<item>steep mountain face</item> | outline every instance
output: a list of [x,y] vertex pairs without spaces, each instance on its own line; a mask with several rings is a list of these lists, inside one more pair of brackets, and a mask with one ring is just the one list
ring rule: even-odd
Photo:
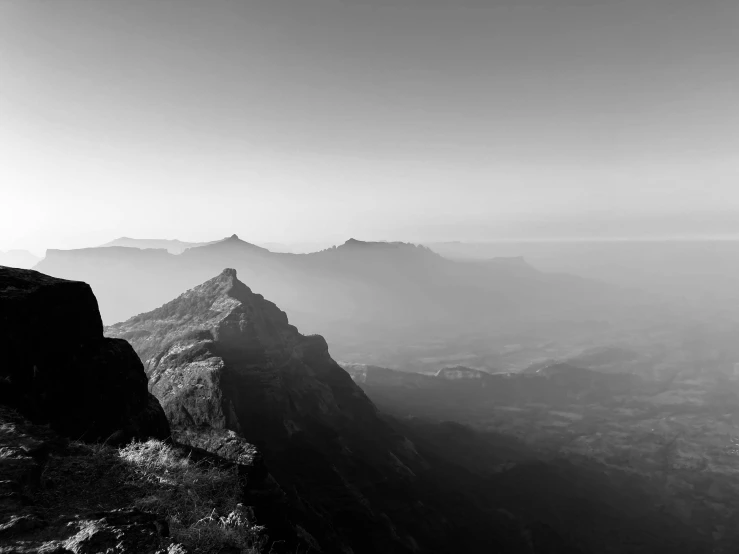
[[202,426],[229,428],[257,441],[280,441],[303,436],[312,443],[320,438],[316,433],[335,433],[353,427],[377,422],[375,408],[347,374],[329,357],[327,344],[321,336],[302,336],[277,306],[254,293],[236,278],[236,270],[228,269],[216,278],[208,281],[158,309],[107,329],[108,335],[129,339],[144,361],[152,392],[160,398],[170,421],[175,429]]
[[0,349],[2,360],[0,367],[0,403],[15,408],[35,423],[49,423],[53,429],[70,438],[95,441],[112,438],[118,441],[149,437],[166,438],[169,434],[169,428],[159,403],[147,390],[147,379],[140,361],[129,344],[122,340],[103,337],[103,328],[95,297],[87,284],[54,278],[34,271],[0,267]]
[[[474,496],[474,482],[463,474],[450,480],[448,464],[431,464],[401,432],[383,419],[351,377],[332,360],[323,337],[301,335],[281,310],[238,280],[234,269],[229,269],[155,310],[106,329],[107,335],[129,339],[145,364],[152,392],[161,400],[177,441],[213,451],[219,448],[226,433],[259,446],[270,472],[285,495],[285,511],[295,527],[299,526],[323,552],[418,552],[491,551],[517,553],[578,551],[537,548],[529,543],[527,522],[480,503]],[[553,548],[554,541],[542,536],[541,540]]]

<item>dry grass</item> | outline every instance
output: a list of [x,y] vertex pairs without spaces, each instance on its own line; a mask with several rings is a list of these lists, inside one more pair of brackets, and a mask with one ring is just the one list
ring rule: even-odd
[[195,552],[218,552],[224,547],[236,548],[242,554],[258,554],[264,548],[263,528],[255,524],[252,510],[240,504],[240,486],[236,468],[222,468],[206,460],[195,461],[172,447],[159,441],[152,440],[141,443],[133,443],[119,450],[120,459],[125,468],[125,485],[141,490],[134,503],[139,508],[166,516],[169,521],[172,538]]
[[51,457],[44,469],[41,488],[36,492],[36,503],[50,520],[62,514],[78,514],[93,511],[105,511],[135,506],[145,511],[167,517],[172,540],[183,545],[189,552],[209,554],[223,551],[256,554],[267,550],[263,528],[256,524],[251,508],[241,505],[241,485],[236,468],[216,464],[207,459],[195,460],[183,449],[153,440],[132,444],[119,449],[101,444],[71,443],[65,455]]

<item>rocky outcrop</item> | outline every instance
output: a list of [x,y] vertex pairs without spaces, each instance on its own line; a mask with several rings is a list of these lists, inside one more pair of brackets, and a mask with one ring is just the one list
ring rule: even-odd
[[[257,486],[248,490],[252,499],[268,498],[267,511],[256,509],[256,518],[274,532],[274,522],[283,522],[278,536],[296,535],[315,551],[353,554],[470,551],[533,552],[502,517],[483,511],[452,485],[447,470],[434,472],[413,444],[380,416],[376,408],[348,374],[330,357],[325,339],[319,336],[304,336],[288,321],[286,313],[238,280],[234,269],[226,269],[218,276],[190,290],[160,308],[105,329],[108,335],[129,340],[143,361],[150,380],[150,388],[162,404],[178,441],[232,460],[246,460]],[[261,471],[261,454],[266,465]]]
[[[87,284],[57,279],[35,272],[0,268],[0,325],[3,356],[0,407],[0,543],[13,546],[7,552],[126,552],[184,554],[185,549],[168,538],[173,496],[193,494],[187,481],[177,485],[170,475],[168,489],[156,491],[147,475],[115,447],[136,439],[174,439],[174,444],[154,441],[129,445],[125,448],[144,448],[155,443],[172,451],[163,458],[152,452],[142,466],[169,463],[173,471],[192,460],[224,468],[220,478],[238,471],[229,490],[235,498],[259,509],[271,528],[273,553],[299,552],[310,536],[293,528],[285,518],[287,495],[268,474],[261,453],[252,445],[225,428],[206,430],[180,427],[173,437],[160,402],[148,390],[147,378],[141,361],[129,343],[119,338],[105,338],[94,295]],[[207,507],[224,501],[211,489],[201,490],[197,501]],[[217,535],[217,543],[239,542],[238,536],[225,532]],[[192,539],[179,519],[174,520],[178,536]],[[246,531],[240,516],[223,524]],[[83,445],[78,440],[106,442],[102,445]]]
[[174,430],[205,428],[220,430],[229,429],[252,441],[274,444],[301,438],[311,443],[328,440],[343,430],[365,425],[379,425],[376,409],[346,372],[331,359],[326,342],[321,336],[302,336],[277,306],[252,291],[237,279],[235,270],[227,269],[217,277],[189,291],[158,309],[107,329],[107,334],[129,340],[143,359],[150,382],[150,388],[160,401]]
[[[300,521],[309,520],[307,534],[315,533],[325,541],[351,548],[346,535],[358,533],[364,526],[348,519],[339,530],[335,526],[343,518],[327,512],[341,508],[321,488],[325,486],[339,488],[352,510],[343,516],[366,518],[363,524],[381,528],[387,544],[392,539],[391,524],[375,514],[360,488],[371,486],[366,473],[350,477],[347,466],[373,465],[378,473],[413,475],[406,465],[414,454],[379,418],[376,409],[343,369],[331,359],[326,342],[321,336],[302,336],[277,306],[252,291],[237,279],[235,270],[229,269],[158,309],[106,329],[108,335],[130,340],[143,360],[150,380],[150,389],[161,402],[177,441],[234,460],[260,458],[259,452],[249,445],[256,444],[264,453],[271,472],[287,492],[285,498]],[[383,448],[371,447],[379,441]],[[323,496],[316,507],[310,505]]]
[[120,339],[105,338],[96,299],[86,283],[58,279],[33,271],[0,267],[0,403],[14,408],[35,423],[47,423],[60,434],[77,440],[125,442],[133,438],[166,438],[169,434],[169,427],[159,402],[147,391],[147,379],[141,363],[130,344]]

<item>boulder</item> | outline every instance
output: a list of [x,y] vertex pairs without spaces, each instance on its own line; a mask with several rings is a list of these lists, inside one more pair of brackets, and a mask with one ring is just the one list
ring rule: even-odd
[[89,286],[84,283],[54,278],[35,271],[0,267],[0,403],[16,409],[36,424],[48,423],[55,431],[74,440],[97,441],[111,438],[117,442],[149,438],[166,439],[169,435],[169,425],[158,401],[148,392],[147,379],[142,364],[130,344],[123,340],[105,338],[96,299]]

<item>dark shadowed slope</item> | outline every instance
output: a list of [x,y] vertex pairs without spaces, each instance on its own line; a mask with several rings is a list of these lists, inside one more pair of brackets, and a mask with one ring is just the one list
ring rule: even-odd
[[[698,552],[728,553],[736,551],[739,535],[731,522],[739,511],[735,440],[732,436],[739,408],[737,378],[701,382],[692,375],[660,381],[648,380],[629,373],[603,373],[563,363],[553,363],[519,374],[479,374],[456,367],[436,375],[421,375],[372,366],[344,365],[381,411],[394,414],[405,422],[405,433],[422,452],[425,443],[441,455],[483,475],[494,473],[489,491],[498,502],[525,502],[533,488],[547,491],[529,505],[547,523],[581,520],[583,539],[596,546],[599,538],[616,552],[630,544],[638,552],[656,552],[659,544],[677,537],[684,530],[702,537],[703,545],[677,540],[671,548],[687,548],[692,543]],[[622,350],[594,352],[582,360],[632,359]],[[537,450],[547,463],[537,465],[520,456],[527,450],[515,445],[518,440]],[[619,538],[619,528],[631,530]]]
[[150,436],[165,439],[169,434],[169,430],[158,402],[148,393],[146,376],[140,361],[129,344],[122,340],[103,337],[103,328],[95,297],[87,284],[54,278],[34,271],[0,267],[0,403],[16,409],[35,423],[49,423],[54,430],[73,439],[104,440],[115,434],[117,440],[144,439]]
[[[88,284],[62,280],[31,271],[0,267],[0,551],[7,553],[55,552],[74,553],[114,552],[144,554],[222,554],[226,551],[283,554],[279,541],[295,535],[292,529],[270,525],[270,543],[244,505],[266,506],[280,495],[270,494],[269,479],[254,448],[243,445],[241,459],[225,459],[170,442],[170,428],[159,401],[149,393],[143,365],[129,343],[121,339],[104,338],[96,301]],[[234,441],[223,440],[220,448],[227,451]],[[293,547],[286,553],[306,552]]]

